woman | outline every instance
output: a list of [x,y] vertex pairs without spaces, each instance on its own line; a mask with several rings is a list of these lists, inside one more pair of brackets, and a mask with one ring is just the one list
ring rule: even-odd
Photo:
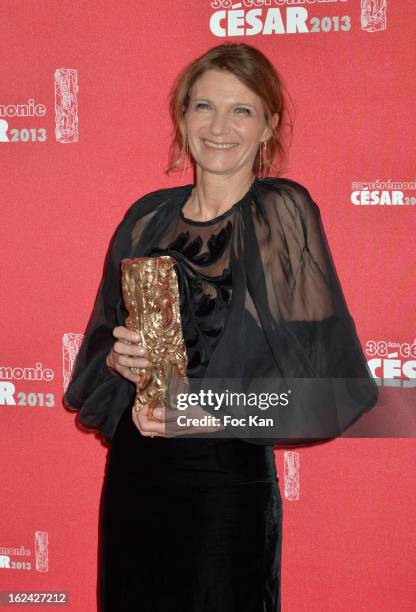
[[[78,411],[82,425],[100,431],[111,444],[103,501],[100,595],[102,611],[260,612],[280,610],[280,583],[282,507],[272,445],[333,438],[376,403],[377,387],[372,381],[334,268],[317,207],[304,187],[289,179],[266,177],[277,151],[283,156],[282,127],[286,109],[281,80],[269,60],[259,50],[244,44],[224,44],[211,49],[182,70],[171,96],[171,114],[175,131],[169,170],[177,167],[184,154],[195,166],[195,184],[153,191],[130,206],[112,239],[95,305],[65,395],[66,403]],[[236,381],[246,390],[289,389],[295,399],[288,407],[269,404],[268,415],[280,417],[264,429],[246,427],[221,438],[221,424],[201,431],[176,427],[176,411],[163,409],[151,419],[146,406],[138,416],[132,409],[137,379],[130,368],[150,366],[138,337],[124,326],[126,315],[120,285],[120,261],[125,257],[153,256],[167,253],[175,258],[180,292],[182,325],[188,360],[187,376],[195,381],[225,379],[228,385]],[[227,407],[231,415],[241,416],[241,407]],[[216,413],[198,406],[192,414]]]

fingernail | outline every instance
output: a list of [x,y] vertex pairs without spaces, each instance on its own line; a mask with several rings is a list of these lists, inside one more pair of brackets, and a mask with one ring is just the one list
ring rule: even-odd
[[140,337],[139,334],[135,333],[133,335],[133,340],[135,341],[139,341]]
[[155,409],[153,412],[154,416],[156,416],[158,418],[162,416],[162,413],[160,409]]

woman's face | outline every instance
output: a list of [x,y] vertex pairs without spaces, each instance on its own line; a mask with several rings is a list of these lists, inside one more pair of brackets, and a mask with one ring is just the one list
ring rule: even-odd
[[[251,172],[256,154],[261,142],[270,137],[271,131],[266,123],[263,106],[261,99],[230,72],[211,69],[202,74],[191,89],[188,108],[184,116],[184,122],[190,151],[197,164],[205,171],[220,174],[233,174],[245,167]],[[273,117],[273,124],[276,125],[279,117],[276,113]]]

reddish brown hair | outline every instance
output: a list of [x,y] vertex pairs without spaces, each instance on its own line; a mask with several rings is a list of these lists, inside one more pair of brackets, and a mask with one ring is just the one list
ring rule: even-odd
[[[284,143],[283,127],[288,125],[292,134],[292,122],[285,123],[287,114],[289,118],[288,105],[283,93],[285,87],[282,79],[273,65],[263,53],[254,47],[243,43],[226,43],[212,48],[186,66],[180,73],[176,79],[170,94],[169,108],[173,129],[173,133],[170,146],[168,166],[166,170],[167,175],[172,171],[184,170],[180,160],[186,160],[186,137],[184,129],[183,117],[188,107],[190,91],[195,82],[205,71],[212,69],[228,71],[236,77],[262,100],[264,109],[266,122],[272,130],[272,135],[267,142],[267,149],[266,156],[262,155],[262,174],[268,175],[272,169],[277,173],[281,173],[287,156],[287,149]],[[253,165],[253,172],[258,176],[260,169],[260,146]],[[273,113],[279,113],[279,120],[275,129],[271,124],[270,120]],[[276,156],[279,160],[279,165],[275,166],[273,162]]]

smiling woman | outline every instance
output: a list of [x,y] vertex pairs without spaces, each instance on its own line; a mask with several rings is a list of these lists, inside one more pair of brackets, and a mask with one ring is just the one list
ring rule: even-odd
[[[247,169],[251,170],[260,144],[266,143],[279,119],[279,114],[275,113],[271,120],[271,128],[267,123],[261,99],[232,74],[225,71],[210,69],[200,76],[191,89],[189,103],[184,116],[184,123],[190,152],[197,165],[197,183],[202,184],[209,181],[219,189],[226,184],[228,189],[231,175],[237,185],[243,172],[247,176]],[[227,175],[227,184],[222,178]],[[206,206],[211,208],[208,202]]]
[[[66,403],[78,411],[82,425],[100,431],[111,444],[107,477],[104,483],[100,588],[102,612],[278,612],[280,608],[282,504],[272,445],[333,438],[375,403],[378,389],[372,381],[341,289],[320,218],[319,210],[306,188],[291,179],[266,176],[285,155],[282,133],[286,108],[280,77],[268,59],[258,50],[245,44],[226,44],[211,49],[182,70],[172,90],[170,107],[174,131],[168,171],[179,169],[183,160],[193,162],[195,183],[153,191],[143,196],[129,208],[116,230],[107,255],[104,275],[65,396]],[[173,256],[178,279],[181,323],[187,354],[187,377],[196,389],[201,380],[217,380],[216,391],[229,389],[223,381],[236,381],[250,395],[255,381],[270,379],[272,392],[286,390],[286,380],[318,380],[294,402],[272,402],[265,412],[259,402],[243,411],[227,406],[229,427],[245,418],[238,436],[216,425],[208,408],[197,406],[198,427],[207,422],[206,433],[195,434],[192,423],[185,423],[184,432],[171,429],[178,411],[164,407],[158,420],[151,419],[146,405],[139,415],[132,414],[137,380],[130,368],[144,367],[144,348],[125,326],[127,316],[120,287],[120,264],[123,258],[161,256]],[[256,398],[264,401],[263,384]]]
[[[171,94],[170,111],[174,132],[174,137],[171,144],[168,171],[177,169],[184,157],[188,161],[191,149],[193,162],[197,161],[193,156],[198,150],[194,145],[201,139],[215,143],[241,144],[241,138],[247,137],[251,142],[253,160],[250,169],[255,175],[268,174],[271,170],[282,172],[286,154],[283,131],[288,110],[287,102],[290,98],[284,84],[283,80],[269,60],[256,48],[243,44],[227,44],[217,46],[190,64],[178,75]],[[272,165],[277,153],[282,163],[279,168]],[[235,140],[227,141],[225,137],[234,135]],[[225,131],[221,132],[221,122],[226,122],[223,126]]]

